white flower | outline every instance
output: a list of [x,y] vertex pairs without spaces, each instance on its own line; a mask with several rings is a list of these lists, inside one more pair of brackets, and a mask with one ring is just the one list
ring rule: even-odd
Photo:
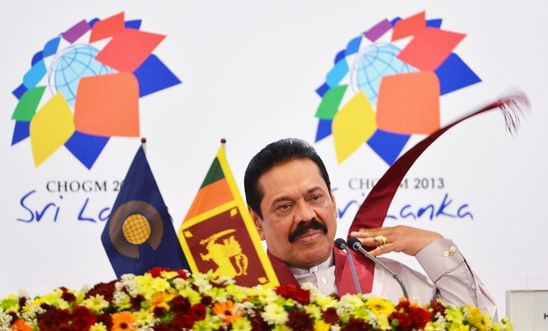
[[2,308],[0,308],[0,331],[9,331],[11,330],[10,326],[12,317],[9,315],[4,313]]
[[36,318],[36,316],[45,312],[46,310],[39,306],[33,305],[25,305],[26,312],[25,310],[22,315],[22,316],[25,321],[29,322]]
[[345,294],[340,300],[337,307],[337,313],[340,317],[341,316],[347,313],[353,312],[356,308],[363,304],[363,302],[360,298],[359,296],[355,295]]
[[248,293],[250,297],[257,297],[260,303],[264,305],[269,304],[275,301],[278,297],[276,293],[272,290],[271,289],[267,289],[259,285],[248,289]]
[[177,278],[172,281],[173,283],[174,288],[179,292],[187,288],[188,286],[188,282],[185,280],[181,278]]
[[113,295],[113,299],[112,302],[117,306],[122,308],[126,308],[131,306],[131,299],[129,295],[122,291],[115,291]]
[[30,296],[27,290],[25,289],[20,289],[18,292],[18,297],[21,297],[30,298]]
[[271,303],[270,303],[265,306],[264,310],[265,311],[261,313],[261,315],[265,321],[269,324],[284,324],[288,319],[288,315],[283,306],[277,304]]
[[138,286],[136,282],[135,281],[135,275],[131,274],[124,274],[126,275],[122,275],[120,279],[120,283],[124,285],[129,294],[134,297],[138,295]]
[[246,314],[252,315],[253,314],[255,309],[255,305],[252,302],[248,301],[246,302],[238,303],[236,304],[237,310],[241,310],[242,311]]
[[225,275],[221,275],[217,280],[217,282],[221,283],[226,285],[235,284],[235,280],[231,277]]
[[199,287],[201,291],[207,291],[211,289],[213,287],[212,286],[209,280],[205,274],[195,274],[194,277],[194,284],[198,286]]
[[311,295],[320,293],[316,286],[309,282],[306,282],[301,285],[301,287],[304,289],[310,291]]

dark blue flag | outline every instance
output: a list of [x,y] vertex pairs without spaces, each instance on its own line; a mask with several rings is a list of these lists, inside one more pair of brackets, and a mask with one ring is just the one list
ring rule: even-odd
[[189,269],[187,261],[184,256],[169,214],[151,170],[142,147],[140,147],[135,156],[125,178],[101,237],[102,242],[114,270],[118,277],[126,273],[141,274],[154,267],[159,267],[175,269]]

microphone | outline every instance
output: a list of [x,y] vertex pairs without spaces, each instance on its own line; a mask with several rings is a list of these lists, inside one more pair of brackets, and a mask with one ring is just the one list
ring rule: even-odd
[[370,260],[380,267],[386,271],[397,281],[401,288],[405,298],[408,299],[408,293],[406,288],[403,283],[399,278],[397,274],[395,273],[389,268],[380,260],[374,256],[364,249],[359,239],[353,237],[349,237],[348,244],[352,250],[360,252]]
[[348,251],[348,247],[346,242],[345,240],[341,238],[337,238],[335,241],[335,245],[337,248],[345,251],[349,260],[351,271],[352,278],[356,289],[359,294],[363,293],[359,282],[355,268],[355,267],[351,253]]

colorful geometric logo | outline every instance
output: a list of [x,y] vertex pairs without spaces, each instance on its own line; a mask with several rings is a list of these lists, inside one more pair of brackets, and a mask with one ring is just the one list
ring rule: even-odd
[[90,170],[111,137],[140,137],[139,98],[182,83],[153,52],[166,36],[140,30],[141,20],[125,20],[123,12],[103,20],[95,18],[90,21],[83,20],[47,42],[42,50],[33,55],[30,68],[23,77],[23,83],[12,92],[19,100],[12,117],[15,122],[12,146],[29,137],[35,166],[39,165],[64,146],[84,165]]
[[362,146],[364,142],[389,165],[393,164],[413,134],[428,134],[440,128],[440,97],[481,81],[481,80],[453,50],[463,40],[464,34],[448,31],[441,28],[442,19],[426,19],[425,11],[404,19],[396,18],[391,21],[383,20],[365,32],[350,40],[345,48],[336,55],[333,68],[327,74],[325,83],[316,90],[322,99],[315,115],[319,119],[315,141],[317,142],[333,134],[337,162],[341,163]]

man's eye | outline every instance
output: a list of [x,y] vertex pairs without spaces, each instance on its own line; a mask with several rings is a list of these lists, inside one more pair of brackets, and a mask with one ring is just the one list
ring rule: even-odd
[[282,204],[284,205],[279,205],[276,209],[281,211],[286,210],[288,210],[290,208],[290,204]]
[[323,196],[319,194],[314,194],[316,195],[311,195],[309,199],[310,200],[316,202],[317,202],[322,200]]
[[292,204],[288,203],[284,203],[284,204],[277,205],[275,208],[275,212],[279,214],[284,214],[288,213],[291,209],[292,208]]

